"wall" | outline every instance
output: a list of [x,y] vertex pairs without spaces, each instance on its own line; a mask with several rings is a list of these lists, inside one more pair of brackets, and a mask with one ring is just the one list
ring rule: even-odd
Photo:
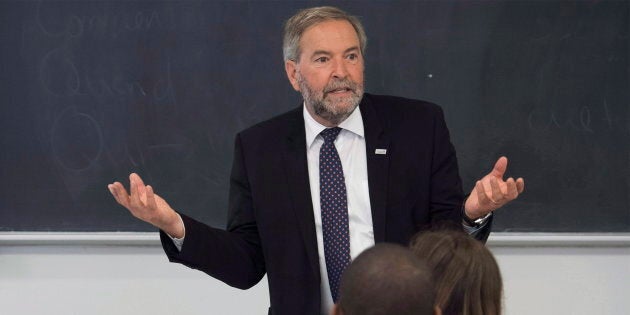
[[[33,235],[8,234],[0,235],[0,302],[3,314],[216,314],[222,315],[266,314],[268,303],[266,279],[248,291],[233,289],[199,272],[168,262],[158,245],[157,235],[151,233],[140,236],[114,235],[65,235],[61,234]],[[505,309],[507,315],[526,314],[621,314],[630,309],[627,291],[630,280],[630,235],[570,236],[521,236],[509,234],[494,234],[488,242],[502,269],[505,286]]]

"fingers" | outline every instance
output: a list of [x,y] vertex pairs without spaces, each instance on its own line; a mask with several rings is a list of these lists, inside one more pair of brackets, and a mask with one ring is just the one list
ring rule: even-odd
[[495,164],[493,169],[490,174],[495,177],[500,178],[502,179],[504,175],[507,168],[507,164],[508,162],[507,157],[503,156],[499,158]]
[[492,194],[492,198],[491,196],[490,200],[493,205],[498,204],[505,198],[502,197],[504,197],[497,179],[498,178],[492,177],[490,179],[490,183]]
[[502,179],[506,172],[508,160],[505,156],[501,156],[497,161],[492,171],[476,183],[472,193],[477,197],[476,204],[470,207],[484,211],[493,211],[501,207],[511,201],[516,199],[524,190],[524,182],[523,178],[514,179],[510,177],[505,181]]
[[133,173],[129,175],[130,185],[130,193],[128,194],[123,185],[118,182],[108,185],[108,188],[118,203],[129,209],[129,208],[134,207],[140,207],[144,206],[147,202],[147,190],[141,178],[137,174]]
[[519,194],[523,192],[524,190],[524,182],[523,178],[519,178],[516,180],[516,184],[517,190]]
[[146,187],[143,181],[140,176],[134,173],[130,174],[134,177],[134,181],[137,183],[137,187],[139,195],[140,200],[144,202],[145,200],[146,202]]
[[157,204],[155,200],[155,197],[154,192],[151,186],[147,184],[146,189],[146,203],[149,208],[155,209],[157,208]]
[[486,190],[483,194],[488,203],[482,203],[480,197],[480,205],[487,205],[492,211],[497,209],[509,202],[516,199],[523,190],[524,188],[524,182],[522,177],[515,181],[514,179],[510,177],[505,181],[501,181],[494,177],[490,177],[489,181],[490,187],[490,191]]
[[140,203],[138,183],[139,176],[137,174],[133,173],[129,175],[130,185],[130,205],[133,207],[137,207],[141,205]]
[[133,176],[135,181],[141,186],[145,186],[144,182],[143,181],[139,175],[135,173],[131,173],[133,174],[130,174],[130,176]]
[[490,201],[487,195],[486,195],[484,187],[481,181],[477,181],[475,185],[475,188],[477,192],[477,197],[479,205],[486,205],[490,203]]
[[112,184],[108,185],[108,188],[118,203],[127,208],[129,207],[129,196],[126,190],[123,185],[119,182],[115,182]]
[[129,176],[134,178],[134,182],[136,183],[136,186],[138,194],[138,198],[142,205],[146,205],[147,199],[146,190],[146,186],[140,176],[135,173],[133,173]]
[[517,189],[517,187],[516,183],[513,178],[510,177],[506,182],[506,186],[507,190],[506,195],[508,200],[513,200],[517,198],[519,193]]
[[117,182],[108,185],[108,188],[118,203],[124,206],[135,217],[151,224],[161,229],[165,226],[170,226],[163,224],[169,218],[169,211],[174,212],[165,201],[155,194],[152,187],[144,184],[141,178],[137,174],[133,173],[129,175],[130,187],[130,193],[129,195],[121,183]]
[[[467,199],[465,208],[466,210],[466,215],[472,218],[480,217],[486,214],[487,212],[492,210],[489,206],[491,201],[487,194],[484,186],[481,180],[477,181],[473,190],[471,194],[470,198]],[[470,201],[476,199],[476,202]]]
[[[501,184],[497,178],[490,176],[488,179],[477,182],[475,188],[477,192],[478,203],[481,209],[484,209],[485,212],[489,211],[493,211],[497,209],[503,205],[506,201],[506,194],[502,191]],[[485,189],[489,185],[489,189]]]

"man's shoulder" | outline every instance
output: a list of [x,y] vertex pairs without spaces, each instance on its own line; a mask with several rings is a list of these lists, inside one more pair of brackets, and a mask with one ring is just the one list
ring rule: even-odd
[[396,118],[403,116],[416,115],[426,117],[432,117],[435,115],[442,115],[442,110],[440,106],[434,103],[422,100],[407,98],[398,96],[370,94],[366,93],[365,95],[366,105],[371,107],[376,111],[377,115],[384,117]]
[[300,126],[303,126],[303,120],[302,107],[300,106],[291,110],[255,124],[238,133],[243,137],[253,137],[257,138],[261,137],[285,135],[289,132]]
[[365,93],[366,99],[370,101],[375,107],[384,107],[389,108],[395,110],[403,110],[409,108],[432,110],[441,108],[436,104],[428,101],[397,96],[389,95],[385,95],[373,94]]

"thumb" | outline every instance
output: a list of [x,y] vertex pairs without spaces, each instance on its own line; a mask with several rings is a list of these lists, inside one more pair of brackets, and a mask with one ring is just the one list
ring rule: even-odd
[[495,164],[493,169],[490,174],[491,175],[498,178],[503,178],[503,174],[504,175],[507,168],[507,164],[508,162],[507,157],[503,156],[499,158]]

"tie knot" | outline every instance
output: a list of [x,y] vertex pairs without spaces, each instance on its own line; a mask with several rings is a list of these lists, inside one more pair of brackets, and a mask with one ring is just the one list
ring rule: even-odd
[[340,133],[341,129],[340,127],[336,127],[332,128],[328,128],[323,130],[320,134],[324,139],[325,143],[330,143],[334,142],[339,133]]

